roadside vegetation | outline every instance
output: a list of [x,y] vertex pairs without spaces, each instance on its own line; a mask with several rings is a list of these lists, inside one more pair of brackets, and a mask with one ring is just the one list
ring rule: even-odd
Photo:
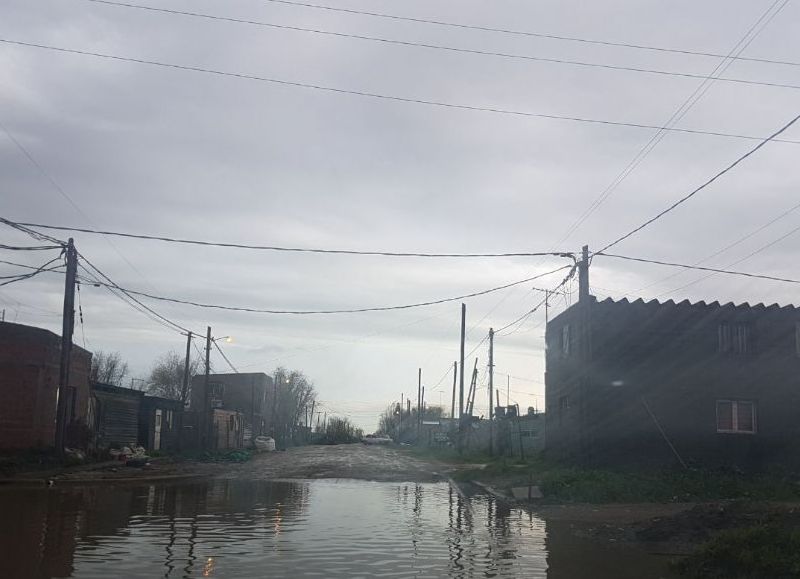
[[453,448],[433,449],[414,449],[408,451],[418,456],[466,465],[454,473],[453,478],[459,481],[479,481],[503,491],[515,486],[531,484],[538,485],[544,496],[541,502],[550,504],[583,503],[690,502],[729,500],[772,501],[800,501],[800,477],[795,473],[776,471],[754,474],[746,474],[729,469],[690,469],[642,467],[634,468],[586,468],[549,461],[537,455],[524,461],[508,457],[490,457],[484,454],[459,454]]
[[324,444],[328,445],[339,444],[346,444],[360,442],[364,435],[363,430],[354,426],[348,418],[330,417],[323,426],[319,426],[314,433],[314,442],[317,444]]
[[768,577],[773,579],[792,578],[800,577],[800,528],[773,523],[721,532],[676,566],[682,574],[696,579],[759,579]]

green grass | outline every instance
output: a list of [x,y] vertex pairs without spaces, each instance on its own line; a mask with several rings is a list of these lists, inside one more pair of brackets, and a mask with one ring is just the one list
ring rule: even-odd
[[744,499],[749,500],[792,501],[800,500],[800,487],[797,476],[784,473],[744,474],[721,470],[689,470],[674,468],[585,468],[561,464],[536,457],[523,462],[517,459],[504,458],[491,460],[485,468],[460,470],[453,478],[464,481],[475,480],[503,488],[532,483],[539,486],[545,497],[544,502],[557,503],[685,502]]
[[678,568],[684,575],[695,578],[723,579],[780,578],[800,577],[800,530],[775,524],[725,531],[715,537],[686,559],[677,564]]
[[186,451],[175,455],[176,458],[184,460],[194,460],[202,462],[248,462],[252,457],[253,453],[248,450],[239,449],[237,450],[210,451]]

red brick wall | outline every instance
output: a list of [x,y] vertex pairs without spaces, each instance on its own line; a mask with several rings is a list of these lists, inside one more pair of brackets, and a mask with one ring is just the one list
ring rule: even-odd
[[[52,332],[38,328],[8,323],[0,323],[0,449],[18,449],[39,446],[52,446],[54,440],[60,353],[60,338]],[[76,387],[75,419],[85,419],[90,395],[89,382],[90,353],[73,345],[69,386]]]

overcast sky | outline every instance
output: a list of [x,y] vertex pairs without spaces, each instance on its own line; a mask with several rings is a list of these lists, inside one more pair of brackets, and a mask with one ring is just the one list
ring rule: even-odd
[[[578,251],[585,242],[596,250],[668,206],[754,146],[755,140],[669,132],[566,240],[565,234],[657,133],[652,129],[582,123],[404,103],[0,43],[0,176],[3,216],[12,220],[231,242],[341,249],[436,252]],[[0,38],[412,99],[658,126],[664,125],[704,80],[444,51],[153,12],[78,0],[6,0],[0,10]],[[513,282],[569,263],[558,258],[428,259],[271,253],[97,237],[75,233],[78,250],[123,287],[203,302],[271,309],[330,309],[396,305],[455,296]],[[417,368],[422,367],[428,402],[449,404],[452,362],[458,358],[459,302],[390,312],[316,316],[285,316],[214,311],[144,300],[160,314],[194,331],[234,336],[225,351],[239,370],[271,372],[278,365],[302,370],[314,381],[328,413],[346,413],[370,431],[385,404],[416,392]],[[567,0],[318,0],[332,6],[489,27],[723,54],[733,50],[775,2],[766,0],[576,2]],[[800,145],[773,142],[687,203],[614,249],[624,254],[693,264],[762,227],[798,203]],[[305,28],[488,51],[704,75],[714,72],[721,58],[631,49],[400,21],[256,0],[142,2],[154,6]],[[718,275],[698,282],[705,274],[597,257],[591,265],[592,292],[598,296],[797,303],[797,285]],[[92,350],[119,351],[137,376],[145,377],[155,357],[171,349],[182,352],[185,340],[101,289],[83,285],[75,342]],[[674,126],[707,131],[766,137],[799,113],[797,89],[716,81]],[[703,264],[797,279],[799,209]],[[511,375],[511,401],[543,408],[543,309],[512,334],[496,338],[497,383]],[[6,319],[59,331],[63,276],[47,274],[0,288]],[[492,328],[501,328],[536,305],[542,296],[528,284],[468,300],[468,351]],[[792,61],[800,51],[797,2],[767,17],[741,56]],[[725,70],[724,77],[800,85],[800,66],[736,61]],[[1,259],[39,265],[47,255],[4,251]],[[564,275],[560,272],[535,282],[536,288],[554,287]],[[487,359],[485,343],[475,351],[483,379]],[[31,242],[7,228],[2,243]],[[553,298],[552,316],[575,297]],[[487,391],[481,388],[476,409],[485,412]],[[734,263],[785,235],[782,240],[743,261]],[[782,136],[800,141],[800,126]],[[0,264],[0,276],[20,271]]]

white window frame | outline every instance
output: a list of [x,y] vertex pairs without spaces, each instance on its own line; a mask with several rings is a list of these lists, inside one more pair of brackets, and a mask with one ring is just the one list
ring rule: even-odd
[[[716,412],[716,419],[717,433],[724,434],[746,434],[753,435],[757,433],[757,403],[753,400],[740,400],[718,399],[715,406]],[[752,430],[740,430],[738,427],[738,407],[740,403],[745,403],[751,405],[752,421]],[[731,405],[732,419],[732,429],[719,429],[719,411],[720,403],[728,403]]]

